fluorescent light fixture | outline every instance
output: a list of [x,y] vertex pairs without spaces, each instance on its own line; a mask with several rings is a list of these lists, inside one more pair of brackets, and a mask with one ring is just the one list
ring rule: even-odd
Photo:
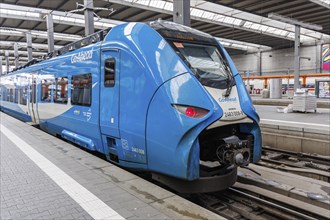
[[270,13],[269,12],[268,17],[275,20],[282,21],[282,22],[294,25],[298,25],[305,28],[313,30],[320,31],[323,29],[322,26],[314,24],[307,23],[299,21],[295,19],[290,18],[280,15],[279,15],[275,13]]
[[[47,32],[45,31],[38,31],[34,30],[30,31],[26,29],[20,29],[12,28],[0,27],[0,34],[3,35],[14,36],[18,36],[25,37],[25,36],[27,32],[31,32],[31,36],[34,38],[38,38],[47,39]],[[68,34],[58,33],[54,33],[54,36],[55,40],[72,41],[76,41],[82,38],[82,37],[78,35]]]
[[38,18],[40,17],[40,13],[31,12],[23,11],[17,11],[8,9],[0,8],[0,13],[1,15],[8,14],[12,14],[25,17],[33,17]]
[[[47,54],[47,52],[32,52],[33,55],[37,56],[41,56]],[[14,50],[4,50],[0,50],[0,55],[1,53],[3,54],[6,52],[4,51],[8,51],[9,54],[13,54],[14,56]],[[24,55],[27,56],[28,52],[26,51],[18,51],[19,56],[20,55]]]
[[165,4],[165,2],[163,1],[151,1],[149,4],[149,6],[159,8],[164,8]]
[[271,47],[263,45],[250,43],[234,40],[229,39],[221,38],[216,37],[217,40],[224,46],[228,48],[230,48],[247,51],[248,52],[255,52],[261,50],[259,51],[271,50]]
[[[7,47],[13,47],[13,44],[16,43],[17,43],[19,48],[27,48],[27,43],[23,42],[6,41],[0,41],[0,46]],[[32,47],[33,49],[42,50],[48,50],[48,45],[46,44],[32,43]],[[56,50],[61,48],[62,47],[64,46],[54,45],[56,46],[54,46]]]

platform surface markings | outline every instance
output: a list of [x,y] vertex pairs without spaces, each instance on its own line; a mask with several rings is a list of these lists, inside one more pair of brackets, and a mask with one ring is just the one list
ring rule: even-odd
[[115,211],[101,200],[77,182],[71,177],[51,162],[32,147],[8,129],[4,125],[0,124],[0,129],[2,133],[6,136],[30,159],[45,173],[61,188],[74,200],[94,219],[125,219]]
[[280,120],[266,119],[262,119],[259,121],[264,122],[264,121],[269,122],[275,122],[286,123],[298,125],[308,125],[317,126],[326,127],[330,127],[330,125],[321,124],[307,123],[302,122],[286,121]]

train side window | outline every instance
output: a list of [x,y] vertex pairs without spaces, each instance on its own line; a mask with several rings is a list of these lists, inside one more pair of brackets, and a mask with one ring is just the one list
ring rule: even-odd
[[71,83],[71,103],[72,105],[91,106],[92,98],[92,75],[90,74],[79,74],[81,75],[76,75],[72,76]]
[[9,91],[9,102],[14,102],[14,90],[12,87]]
[[40,97],[42,102],[51,102],[51,85],[52,83],[48,80],[44,79],[42,80],[41,81],[41,97]]
[[115,83],[115,61],[116,63],[115,58],[110,58],[105,60],[104,75],[104,86],[107,87],[114,87]]
[[8,101],[9,103],[10,99],[10,89],[5,88],[5,101]]
[[35,96],[36,86],[34,82],[31,86],[30,84],[30,103],[36,103],[36,97]]
[[59,103],[65,104],[67,103],[68,93],[68,78],[66,77],[62,77],[60,78],[56,78],[55,81],[54,101],[54,102]]
[[19,97],[19,90],[20,89],[16,88],[14,90],[15,95],[14,93],[14,103],[18,103]]
[[18,102],[22,105],[26,105],[27,103],[27,88],[20,88],[20,102]]

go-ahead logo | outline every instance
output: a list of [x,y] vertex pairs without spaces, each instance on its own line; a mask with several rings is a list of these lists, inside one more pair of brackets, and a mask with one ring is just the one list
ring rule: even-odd
[[237,101],[237,97],[231,98],[225,97],[227,98],[219,98],[219,102],[236,102]]
[[93,54],[93,50],[91,49],[92,50],[80,52],[76,54],[73,54],[71,58],[71,63],[83,62],[84,61],[90,59],[92,59]]

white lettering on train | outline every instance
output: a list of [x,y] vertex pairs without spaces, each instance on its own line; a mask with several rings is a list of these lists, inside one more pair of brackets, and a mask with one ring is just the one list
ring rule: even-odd
[[90,50],[81,52],[80,52],[72,55],[71,59],[71,63],[83,62],[84,61],[90,59],[92,59],[93,53],[93,49]]

